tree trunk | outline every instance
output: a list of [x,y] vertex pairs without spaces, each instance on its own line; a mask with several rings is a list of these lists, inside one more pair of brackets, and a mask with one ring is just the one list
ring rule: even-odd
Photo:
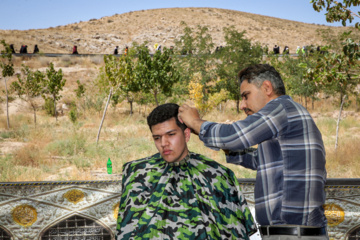
[[10,129],[9,116],[9,110],[8,101],[8,97],[7,84],[6,77],[4,77],[5,84],[6,96],[6,104],[7,120],[7,127],[8,131]]
[[338,142],[339,125],[340,124],[341,116],[342,111],[344,102],[346,97],[346,95],[344,95],[341,101],[340,110],[339,109],[339,114],[337,122],[336,131],[336,137],[335,146],[335,150],[337,150]]
[[156,106],[160,106],[159,105],[157,97],[157,93],[158,92],[154,91],[154,96],[156,104]]
[[36,130],[36,109],[37,108],[33,107],[34,116],[34,120],[35,128]]
[[133,113],[133,101],[131,100],[129,101],[130,107],[130,115],[134,114]]
[[314,97],[312,97],[312,110],[314,110],[314,101],[315,103]]
[[110,88],[110,90],[108,98],[104,111],[103,115],[99,128],[97,137],[96,144],[98,144],[100,134],[101,130],[105,117],[108,106],[112,95],[112,88]]
[[54,110],[56,121],[57,123],[57,115],[56,104],[56,100],[55,96],[53,96],[54,106]]

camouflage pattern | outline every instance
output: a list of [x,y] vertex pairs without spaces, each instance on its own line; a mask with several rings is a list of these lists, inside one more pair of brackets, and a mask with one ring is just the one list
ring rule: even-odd
[[191,153],[184,159],[176,163],[167,163],[159,153],[150,157],[126,163],[123,168],[122,190],[117,225],[117,240],[132,239],[136,240],[159,239],[248,239],[250,235],[256,232],[256,226],[245,199],[242,194],[239,184],[233,172],[220,164],[199,154]]

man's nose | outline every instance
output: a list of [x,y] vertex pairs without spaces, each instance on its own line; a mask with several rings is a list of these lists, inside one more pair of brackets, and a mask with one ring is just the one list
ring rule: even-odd
[[161,139],[161,144],[162,146],[166,146],[168,144],[168,140],[166,136],[163,136]]
[[243,99],[240,103],[240,109],[242,110],[246,109],[247,106],[244,100]]

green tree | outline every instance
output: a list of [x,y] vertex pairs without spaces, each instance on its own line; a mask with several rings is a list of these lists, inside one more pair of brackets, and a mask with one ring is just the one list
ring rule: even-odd
[[119,86],[120,94],[124,96],[128,102],[130,106],[130,115],[134,114],[133,113],[133,104],[136,99],[136,93],[140,91],[141,89],[141,82],[135,75],[135,64],[131,55],[125,55],[127,56],[122,56],[120,59],[122,68],[121,68],[119,72],[120,76],[119,81],[120,79]]
[[115,57],[111,55],[105,55],[104,58],[105,65],[103,71],[105,73],[104,77],[100,77],[99,80],[99,86],[105,90],[107,93],[108,91],[108,96],[106,104],[103,113],[103,115],[99,128],[96,141],[96,144],[98,144],[99,139],[102,127],[106,114],[108,106],[114,90],[117,86],[118,82],[118,76],[119,62],[118,60],[117,62]]
[[[77,87],[74,92],[75,92],[76,97],[78,101],[76,108],[80,109],[82,108],[84,116],[85,116],[86,104],[85,98],[82,102],[82,100],[85,96],[86,89],[85,84],[82,84],[79,79],[75,82],[77,83]],[[78,112],[71,109],[73,110],[73,114]],[[70,119],[74,118],[70,115],[71,116]]]
[[214,44],[211,36],[208,32],[209,30],[207,26],[202,26],[198,25],[195,29],[189,28],[183,21],[182,24],[184,27],[183,31],[184,33],[179,39],[175,41],[176,46],[176,50],[187,54],[182,56],[183,57],[176,58],[175,64],[181,73],[183,83],[186,87],[194,77],[196,78],[200,77],[200,82],[203,86],[202,90],[203,92],[203,101],[207,101],[210,94],[216,90],[213,83],[216,78],[216,72],[214,67],[214,63],[216,60],[215,56],[211,54],[214,48]]
[[16,92],[18,96],[29,104],[33,111],[34,120],[35,128],[36,126],[36,111],[38,110],[39,106],[36,100],[36,98],[40,96],[43,90],[42,83],[44,81],[45,75],[41,72],[37,70],[38,71],[32,71],[28,66],[22,65],[22,69],[21,69],[23,77],[22,78],[19,74],[17,81],[13,82],[11,85],[11,89]]
[[[350,10],[350,7],[355,7],[360,5],[360,1],[358,0],[344,0],[340,2],[341,1],[329,0],[312,0],[309,2],[313,4],[314,11],[315,10],[319,12],[324,9],[328,12],[324,15],[326,15],[326,21],[329,22],[339,22],[341,21],[343,26],[346,26],[346,22],[349,21],[351,24],[354,19],[354,15],[355,16],[360,19],[360,11],[357,12],[357,13]],[[358,21],[356,24],[355,22],[355,28],[360,29],[360,26]]]
[[57,114],[56,105],[57,101],[61,99],[60,91],[62,90],[66,82],[66,79],[63,79],[63,75],[61,67],[57,72],[54,68],[53,62],[52,64],[51,62],[49,68],[46,69],[46,78],[44,78],[43,83],[43,97],[45,100],[49,98],[51,98],[54,104],[54,108],[55,112],[54,112],[56,120],[57,122]]
[[335,148],[336,150],[338,143],[338,133],[339,125],[341,117],[341,113],[345,102],[350,95],[357,94],[355,91],[355,87],[360,84],[359,65],[360,56],[359,47],[360,42],[355,42],[352,38],[347,38],[343,43],[342,53],[331,53],[327,54],[322,58],[320,58],[315,68],[309,69],[315,77],[316,75],[319,80],[319,84],[321,84],[325,92],[334,96],[339,96],[339,105],[340,107],[337,125]]
[[2,70],[2,76],[4,79],[5,86],[6,100],[7,123],[7,128],[10,129],[9,112],[9,108],[8,104],[9,100],[9,95],[7,87],[7,77],[10,77],[14,75],[14,69],[12,61],[12,52],[9,45],[3,40],[1,40],[1,44],[4,46],[5,50],[1,51],[2,62],[1,60],[0,63],[0,67]]
[[251,41],[245,38],[245,31],[239,32],[232,26],[228,28],[224,28],[224,37],[226,42],[226,46],[224,46],[219,54],[220,62],[217,67],[217,74],[221,80],[217,82],[217,87],[220,89],[226,89],[229,94],[229,98],[236,101],[237,113],[241,112],[240,111],[239,106],[241,97],[239,89],[240,89],[239,82],[237,79],[237,75],[240,70],[248,66],[253,64],[260,63],[262,56],[262,47],[258,44],[251,44]]
[[124,95],[127,99],[130,105],[130,114],[134,113],[133,112],[133,94],[139,91],[141,85],[138,80],[134,75],[134,64],[132,60],[132,54],[128,54],[134,51],[130,49],[127,54],[120,57],[116,57],[112,55],[105,55],[104,58],[105,65],[103,70],[105,73],[105,78],[100,78],[100,83],[98,84],[108,92],[108,99],[104,111],[101,123],[99,129],[97,139],[97,144],[99,139],[102,126],[105,118],[108,105],[114,93],[114,100],[118,102],[120,95]]
[[172,91],[172,87],[175,83],[179,81],[180,75],[173,63],[173,60],[171,56],[171,51],[165,47],[162,51],[156,51],[154,55],[151,58],[148,48],[143,46],[139,48],[138,60],[134,69],[136,82],[141,83],[141,88],[143,92],[152,94],[154,98],[156,105],[159,105],[158,96],[159,94],[163,94],[167,96],[171,95]]

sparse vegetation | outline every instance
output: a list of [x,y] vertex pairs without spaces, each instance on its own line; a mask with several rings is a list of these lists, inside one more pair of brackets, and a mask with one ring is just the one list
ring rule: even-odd
[[[7,130],[4,99],[0,107],[3,111],[0,117],[0,181],[80,180],[94,179],[93,171],[98,170],[106,172],[106,161],[110,157],[113,162],[113,173],[121,173],[124,162],[148,156],[156,152],[145,117],[158,103],[170,102],[194,104],[205,103],[203,113],[205,119],[220,122],[229,122],[245,118],[244,114],[238,112],[237,103],[233,100],[240,100],[235,96],[228,97],[230,90],[237,87],[233,82],[232,76],[239,70],[239,59],[251,55],[254,59],[242,62],[244,66],[261,60],[262,42],[255,44],[247,38],[261,29],[271,28],[264,24],[257,26],[254,22],[265,22],[259,16],[240,13],[244,16],[252,16],[246,20],[254,31],[249,33],[240,31],[238,26],[224,29],[228,34],[228,38],[218,37],[224,33],[216,23],[212,28],[202,25],[186,25],[185,20],[180,26],[178,21],[174,21],[178,28],[184,26],[187,33],[173,36],[173,41],[180,40],[173,50],[175,54],[185,51],[189,55],[178,57],[169,52],[165,54],[174,71],[179,71],[179,77],[171,87],[171,95],[167,96],[162,84],[158,85],[154,84],[153,89],[137,88],[129,89],[127,83],[135,79],[130,73],[142,62],[140,58],[126,58],[109,57],[111,63],[124,66],[112,68],[107,72],[99,70],[109,67],[101,56],[52,58],[38,57],[13,57],[15,74],[25,81],[20,70],[22,64],[28,66],[33,72],[52,73],[50,77],[58,74],[66,80],[61,83],[61,89],[46,101],[39,96],[33,96],[43,108],[37,112],[37,128],[33,123],[32,113],[26,103],[16,96],[9,96],[9,108],[11,127]],[[313,106],[308,106],[322,133],[327,152],[327,161],[328,177],[360,177],[360,172],[355,170],[359,165],[359,156],[360,130],[357,95],[350,95],[340,123],[339,134],[341,140],[336,152],[333,147],[336,139],[336,121],[339,106],[332,104],[338,100],[336,91],[329,96],[319,89],[310,92],[304,88],[314,88],[313,83],[319,78],[308,76],[305,72],[313,66],[311,56],[305,55],[293,61],[270,55],[261,61],[270,62],[283,74],[290,95],[305,105],[312,100]],[[202,153],[232,169],[238,177],[255,177],[256,172],[231,164],[227,164],[223,153],[210,150],[203,145],[196,136],[192,136],[189,145],[191,151]],[[96,39],[86,38],[89,45],[100,39],[103,33],[97,26],[100,21],[105,22],[111,20],[115,23],[136,14],[129,13],[97,20],[77,23],[81,29],[88,29],[92,36],[100,37]],[[113,76],[117,79],[115,86],[121,85],[121,91],[116,92],[111,99],[98,144],[96,144],[96,137],[109,92],[100,81]],[[213,15],[211,21],[224,14],[236,13],[231,17],[236,23],[239,19],[236,11],[210,9],[205,15]],[[274,19],[271,29],[280,36],[282,31],[290,31],[287,27],[289,21]],[[224,49],[227,55],[213,54],[213,48],[221,41],[226,42]],[[172,11],[185,11],[197,21],[202,12],[195,8],[190,11],[186,9],[173,9]],[[160,15],[165,10],[151,10],[154,20],[159,16],[164,17],[163,23],[172,17]],[[57,36],[57,40],[50,40],[60,46],[73,45],[62,42],[63,36]],[[58,121],[47,113],[55,114],[55,100],[59,112]],[[129,55],[138,53],[135,42],[129,50]],[[236,45],[245,56],[235,54],[228,58],[235,50]],[[159,68],[163,76],[169,77],[170,71]],[[314,30],[306,25],[309,29],[300,33],[304,36]],[[13,76],[8,78],[8,84],[15,82],[17,77]],[[135,19],[140,19],[147,11],[140,11]],[[84,53],[93,51],[91,47],[82,49]],[[292,30],[285,36],[295,36],[296,32]],[[304,24],[296,22],[299,32]],[[131,31],[125,27],[118,34]],[[43,34],[48,31],[55,36],[53,29],[47,29]],[[148,77],[148,81],[159,80],[154,77]],[[189,100],[189,93],[194,95],[193,100]],[[142,74],[150,73],[145,67]],[[153,95],[157,91],[157,103]],[[104,49],[95,44],[99,51]],[[153,59],[160,59],[163,53]],[[149,58],[143,57],[148,64]],[[35,32],[28,36],[37,36]],[[238,43],[234,40],[245,40]],[[58,46],[57,50],[65,49]],[[148,31],[158,31],[153,28]],[[168,34],[174,34],[171,29]],[[2,84],[0,90],[5,90]],[[167,29],[165,23],[162,28]]]

